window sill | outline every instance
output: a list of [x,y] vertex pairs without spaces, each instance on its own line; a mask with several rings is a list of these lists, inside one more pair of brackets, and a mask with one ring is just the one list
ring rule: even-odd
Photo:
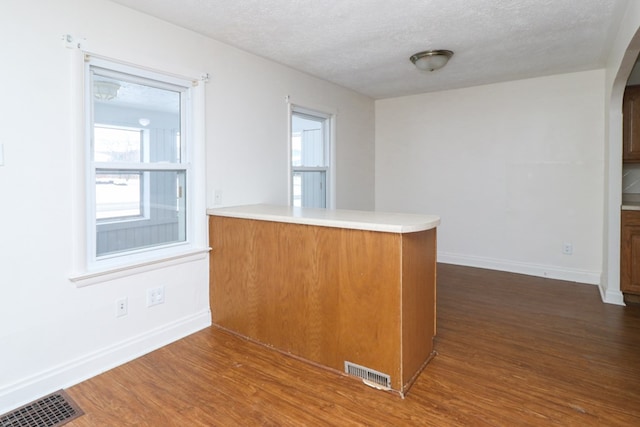
[[133,275],[166,267],[204,259],[206,258],[210,248],[203,248],[199,249],[194,249],[180,254],[137,262],[133,264],[107,268],[103,270],[83,272],[72,275],[69,279],[71,282],[75,283],[78,288]]

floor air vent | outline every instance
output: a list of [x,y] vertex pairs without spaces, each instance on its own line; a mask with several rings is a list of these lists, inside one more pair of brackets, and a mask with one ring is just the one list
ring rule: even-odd
[[84,414],[84,413],[77,405],[64,391],[60,390],[8,413],[0,415],[0,427],[56,427],[61,426],[74,419]]
[[347,374],[355,376],[363,379],[367,383],[371,383],[375,385],[379,386],[383,388],[391,388],[391,383],[390,376],[386,374],[373,370],[369,368],[358,365],[351,362],[345,361],[345,371]]

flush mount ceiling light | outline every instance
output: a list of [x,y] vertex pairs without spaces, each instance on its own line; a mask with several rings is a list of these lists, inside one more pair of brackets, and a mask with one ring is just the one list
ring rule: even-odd
[[415,54],[410,57],[411,62],[419,69],[423,71],[433,71],[444,67],[453,54],[453,52],[449,50],[429,50],[421,52]]
[[105,101],[108,100],[112,100],[118,96],[118,92],[121,87],[118,83],[107,81],[103,81],[99,80],[94,82],[94,95],[97,99]]

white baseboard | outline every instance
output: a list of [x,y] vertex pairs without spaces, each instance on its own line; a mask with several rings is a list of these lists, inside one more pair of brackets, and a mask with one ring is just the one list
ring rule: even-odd
[[211,314],[208,309],[162,326],[139,335],[114,344],[100,350],[83,356],[21,380],[15,383],[0,387],[0,414],[5,413],[57,390],[69,387],[125,363],[207,327],[211,325]]
[[443,252],[438,252],[437,256],[438,262],[482,268],[548,278],[596,285],[600,285],[601,281],[601,272],[564,268],[505,260],[463,255],[454,254]]
[[602,300],[606,303],[617,305],[625,306],[624,297],[622,292],[618,290],[616,291],[609,290],[605,290],[601,284],[599,288]]

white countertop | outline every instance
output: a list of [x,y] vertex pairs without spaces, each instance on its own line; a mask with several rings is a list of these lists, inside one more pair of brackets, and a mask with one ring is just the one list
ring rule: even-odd
[[398,233],[409,233],[427,230],[437,227],[440,223],[440,217],[433,215],[411,214],[369,211],[345,210],[337,210],[258,204],[260,205],[249,205],[206,209],[209,215],[299,224],[343,228]]
[[622,193],[622,203],[621,210],[640,210],[640,194],[632,193],[631,194],[627,193]]

